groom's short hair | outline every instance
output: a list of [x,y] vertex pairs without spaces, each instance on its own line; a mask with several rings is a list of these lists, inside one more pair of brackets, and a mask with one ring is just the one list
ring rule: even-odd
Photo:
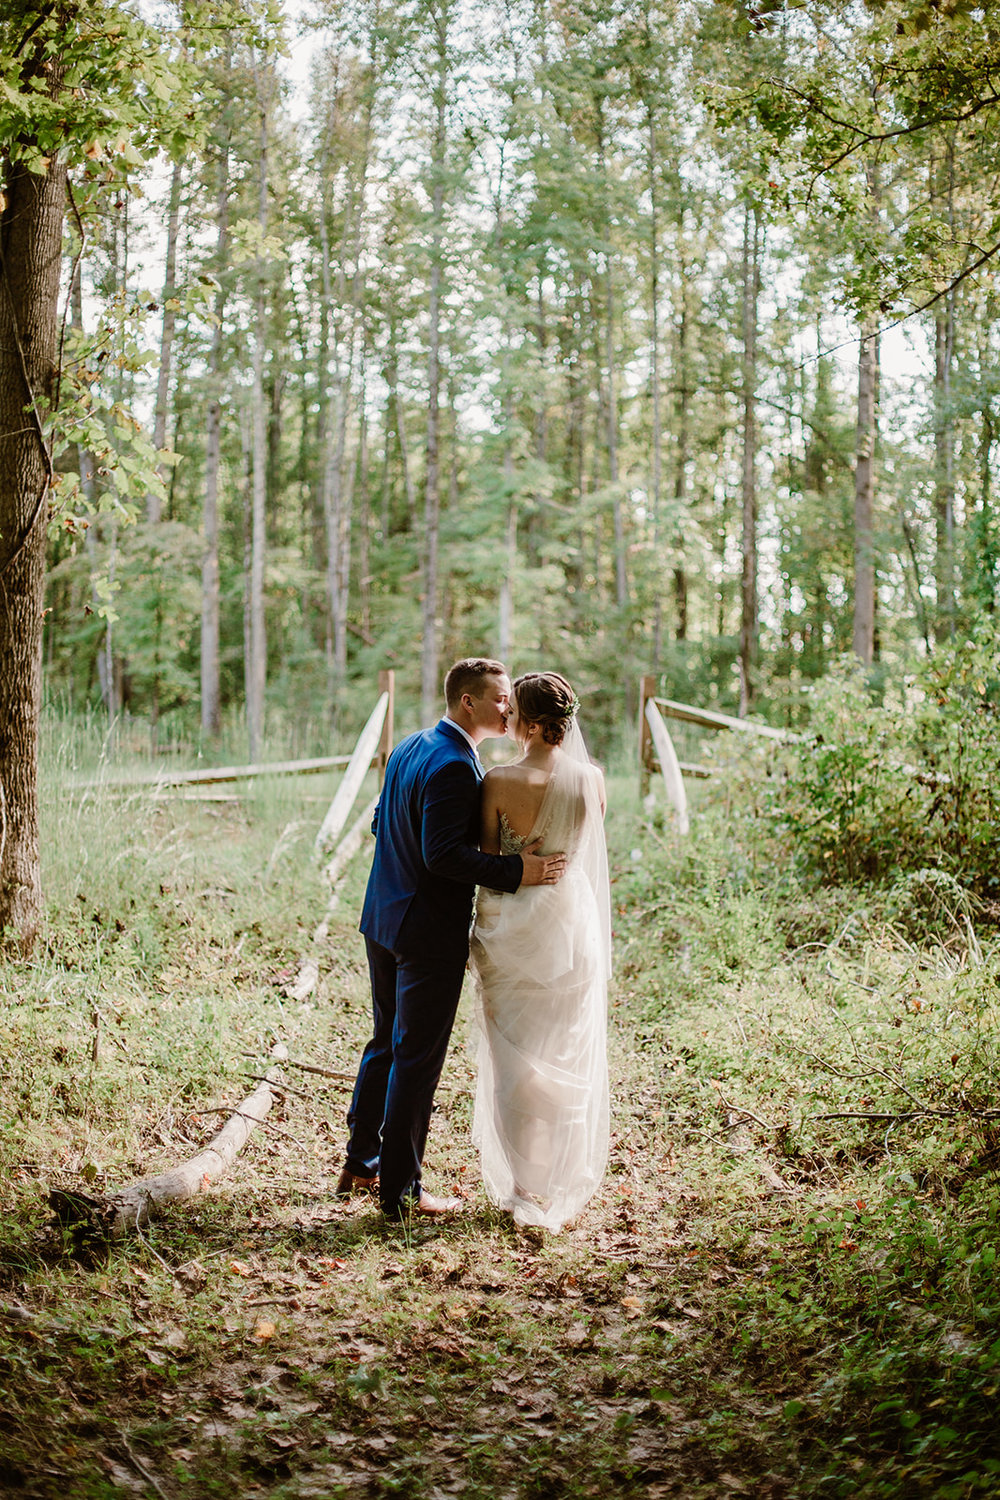
[[474,697],[481,697],[484,690],[483,679],[491,676],[506,675],[506,667],[500,661],[484,658],[466,658],[458,661],[449,669],[444,684],[446,704],[449,708],[457,707],[465,693],[469,693]]

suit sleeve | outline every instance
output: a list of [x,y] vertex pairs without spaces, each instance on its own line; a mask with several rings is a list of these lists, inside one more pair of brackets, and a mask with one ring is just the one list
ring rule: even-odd
[[483,853],[470,841],[469,828],[478,826],[479,785],[471,764],[451,760],[430,778],[425,791],[421,829],[421,850],[425,866],[435,875],[469,884],[483,885],[495,890],[514,892],[521,883],[523,867],[520,855],[492,855]]

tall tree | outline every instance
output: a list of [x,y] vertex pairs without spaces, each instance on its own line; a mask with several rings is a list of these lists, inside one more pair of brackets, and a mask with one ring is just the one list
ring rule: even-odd
[[[177,258],[183,169],[181,159],[176,159],[172,166],[168,206],[163,288],[161,298],[162,316],[157,387],[154,414],[153,442],[158,451],[166,447],[172,357],[178,305],[176,296]],[[154,525],[160,521],[161,515],[160,491],[155,488],[147,497],[147,520]]]
[[214,323],[208,363],[208,398],[205,422],[205,439],[200,654],[201,731],[210,736],[218,735],[220,727],[220,681],[219,668],[220,622],[219,521],[219,482],[221,451],[222,394],[221,390],[226,298],[225,272],[229,234],[229,164],[230,148],[228,120],[224,117],[218,150],[215,204],[216,238],[215,252],[217,285],[214,304]]
[[[37,746],[41,682],[42,609],[47,512],[54,475],[47,420],[55,392],[57,369],[57,310],[67,178],[67,156],[58,150],[46,112],[38,111],[28,137],[8,136],[3,167],[3,209],[0,215],[0,580],[0,795],[0,934],[13,933],[26,950],[32,945],[42,916],[38,849]],[[5,79],[30,121],[38,97],[57,104],[64,91],[66,60],[50,56],[54,18],[28,5],[9,8],[0,33],[6,58]],[[79,19],[73,6],[60,18],[69,25]]]
[[445,199],[448,165],[448,113],[454,64],[452,29],[455,22],[453,0],[427,0],[426,12],[431,32],[430,88],[432,117],[429,174],[430,197],[428,310],[427,317],[427,414],[425,452],[423,590],[421,674],[421,712],[426,720],[432,716],[439,692],[439,664],[438,609],[439,593],[439,535],[441,506],[440,439],[442,318],[444,303],[445,261]]
[[[101,180],[90,179],[95,192],[120,181],[120,175],[140,161],[136,142],[147,145],[188,130],[196,75],[176,52],[177,36],[165,37],[113,0],[84,5],[72,0],[45,7],[13,0],[0,17],[0,76],[6,101],[0,120],[0,168],[3,196],[0,230],[0,579],[0,721],[7,727],[0,739],[0,931],[28,948],[36,935],[41,914],[36,767],[46,522],[54,487],[52,414],[58,393],[57,301],[68,173],[79,169],[84,190],[88,164],[108,158]],[[229,23],[228,7],[219,6],[215,19]]]
[[264,371],[268,342],[268,281],[265,251],[269,220],[268,196],[269,190],[268,166],[275,81],[273,65],[266,56],[255,65],[256,100],[259,117],[258,188],[257,227],[259,254],[256,264],[252,340],[251,435],[251,496],[249,534],[249,562],[245,605],[247,653],[245,663],[246,713],[250,761],[256,761],[263,742],[267,664],[267,647],[264,590],[267,537],[267,493],[268,459],[267,424],[265,409]]
[[741,671],[740,713],[745,714],[753,701],[755,686],[754,678],[758,640],[758,555],[757,534],[758,512],[757,481],[757,361],[758,305],[760,289],[760,227],[756,206],[748,202],[744,207],[741,288],[742,338],[742,455],[741,474],[742,554],[740,648],[739,658]]

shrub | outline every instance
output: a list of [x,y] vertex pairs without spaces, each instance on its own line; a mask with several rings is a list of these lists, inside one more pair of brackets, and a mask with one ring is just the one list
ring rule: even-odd
[[934,870],[948,873],[959,886],[983,896],[996,894],[1000,883],[996,852],[1000,820],[997,773],[1000,762],[1000,641],[991,624],[970,637],[941,649],[906,682],[896,701],[873,702],[863,672],[857,665],[844,667],[814,688],[810,730],[791,750],[787,777],[772,781],[766,814],[791,838],[797,859],[829,883],[887,882],[904,873]]

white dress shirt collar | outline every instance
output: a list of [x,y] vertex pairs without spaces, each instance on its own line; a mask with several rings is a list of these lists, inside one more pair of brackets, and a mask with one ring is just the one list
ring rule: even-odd
[[445,714],[440,722],[448,725],[459,733],[467,742],[478,760],[478,748],[476,743],[464,728]]

